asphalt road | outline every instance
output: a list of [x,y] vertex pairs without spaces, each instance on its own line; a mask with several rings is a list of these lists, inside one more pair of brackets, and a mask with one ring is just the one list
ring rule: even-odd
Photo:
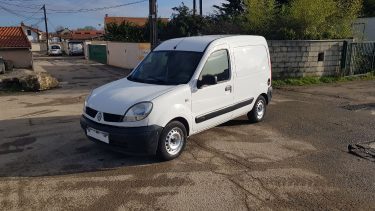
[[375,210],[375,163],[347,153],[347,144],[375,141],[375,81],[352,82],[320,86],[298,87],[275,91],[273,101],[268,107],[265,121],[258,124],[250,124],[242,117],[194,136],[190,137],[185,151],[180,158],[169,162],[158,162],[154,157],[131,157],[105,150],[87,140],[80,128],[79,122],[83,101],[90,89],[124,76],[127,71],[82,60],[49,60],[36,61],[35,65],[48,71],[61,81],[61,88],[39,93],[0,93],[0,209],[5,210],[130,210],[207,210],[312,209]]

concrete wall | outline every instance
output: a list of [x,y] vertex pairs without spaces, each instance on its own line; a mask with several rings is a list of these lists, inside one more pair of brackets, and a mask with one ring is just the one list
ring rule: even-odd
[[88,45],[92,43],[91,41],[84,41],[84,55],[86,60],[90,59],[89,58],[89,50]]
[[36,52],[47,51],[47,47],[46,43],[31,43],[32,48],[31,49],[32,52]]
[[3,59],[12,61],[14,65],[15,68],[31,68],[32,66],[32,53],[29,49],[21,48],[19,49],[0,49],[0,57],[3,57]]
[[124,68],[131,69],[137,66],[137,65],[150,51],[150,44],[148,43],[131,43],[111,42],[107,42],[107,55],[108,61],[106,62],[110,65],[111,65]]
[[[296,40],[272,40],[268,42],[271,58],[273,78],[299,77],[310,76],[331,76],[339,74],[340,71],[341,55],[343,45],[343,41],[337,40],[320,41]],[[324,54],[323,59],[325,61],[318,61],[318,54]]]

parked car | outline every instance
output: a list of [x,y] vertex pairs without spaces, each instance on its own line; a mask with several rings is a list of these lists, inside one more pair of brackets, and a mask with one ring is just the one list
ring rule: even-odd
[[62,50],[60,45],[56,44],[52,44],[51,46],[50,44],[49,51],[49,55],[62,55]]
[[71,55],[82,55],[84,54],[83,47],[83,42],[68,42],[68,54]]
[[1,56],[0,57],[0,74],[2,74],[6,72],[5,66],[5,62]]
[[222,36],[216,35],[181,38],[165,41],[150,53],[127,77],[94,89],[85,101],[83,114],[80,121],[82,128],[89,139],[112,149],[132,154],[156,154],[163,160],[170,160],[179,156],[185,147],[187,137],[216,126],[245,114],[251,122],[259,122],[264,119],[267,105],[270,101],[272,96],[270,57],[266,40],[259,36]]

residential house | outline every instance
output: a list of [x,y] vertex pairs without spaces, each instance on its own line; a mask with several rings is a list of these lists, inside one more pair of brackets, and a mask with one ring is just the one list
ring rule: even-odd
[[77,31],[73,31],[71,35],[72,40],[101,40],[104,35],[104,31],[100,30],[75,30]]
[[[106,14],[104,20],[104,25],[106,28],[107,24],[118,24],[118,25],[124,22],[127,22],[132,23],[138,26],[145,26],[148,22],[148,18],[144,17],[112,17],[107,15],[109,14]],[[170,22],[168,18],[159,18],[162,22],[166,23]]]
[[21,24],[22,29],[26,35],[30,42],[34,43],[39,42],[42,38],[42,31],[41,31],[38,29],[34,28],[30,26],[25,25],[22,21]]
[[375,17],[369,17],[367,18],[359,18],[355,21],[354,22],[352,26],[353,26],[354,37],[356,40],[363,41],[375,41]]
[[63,41],[72,39],[72,35],[73,31],[67,28],[64,28],[64,29],[58,32],[57,33],[59,38]]
[[12,61],[15,68],[28,68],[32,67],[32,61],[31,44],[28,38],[24,32],[22,27],[0,27],[0,55],[3,59]]

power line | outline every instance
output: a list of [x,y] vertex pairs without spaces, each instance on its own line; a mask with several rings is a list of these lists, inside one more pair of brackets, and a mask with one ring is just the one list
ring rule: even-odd
[[21,21],[24,22],[25,22],[31,19],[35,19],[32,17],[35,16],[41,9],[42,8],[39,9],[32,14],[32,15],[27,18]]
[[12,6],[20,8],[34,9],[38,9],[38,8],[42,7],[42,5],[30,4],[32,5],[28,4],[27,5],[25,4],[16,4],[7,2],[3,2],[5,1],[3,0],[1,1],[0,2],[3,4],[5,4],[9,6]]
[[[40,26],[39,25],[40,23],[44,21],[44,18],[39,18],[41,19],[36,22],[29,25],[33,27],[34,26]],[[34,27],[34,28],[35,28],[36,27]]]
[[47,18],[47,22],[53,27],[56,32],[57,28],[49,19],[48,19]]
[[34,14],[28,17],[17,13],[17,12],[5,7],[0,5],[0,8],[7,12],[16,16],[20,18],[27,19],[27,20],[30,19],[38,19],[36,18],[31,17],[36,14]]
[[83,8],[76,10],[65,10],[49,9],[49,11],[53,11],[55,13],[74,13],[85,12],[98,11],[110,9],[122,7],[137,4],[142,3],[147,1],[149,0],[141,0],[137,1],[131,2],[123,4],[122,4],[111,6],[95,8]]

